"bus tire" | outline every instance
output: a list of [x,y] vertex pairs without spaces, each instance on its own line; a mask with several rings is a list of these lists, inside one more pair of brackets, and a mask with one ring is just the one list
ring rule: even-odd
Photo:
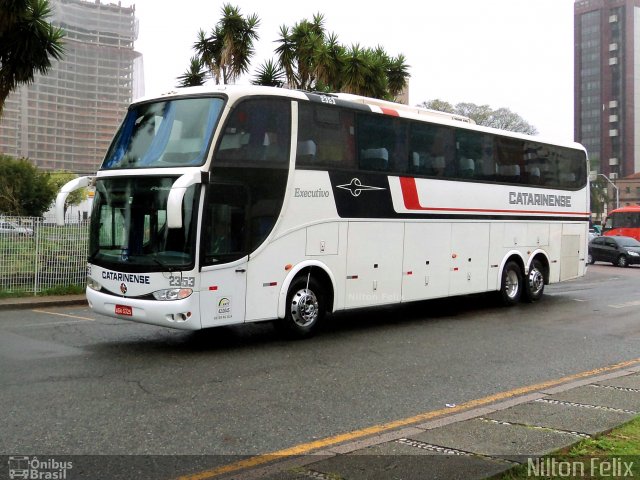
[[295,278],[291,284],[287,296],[287,300],[285,317],[278,321],[279,329],[287,336],[291,338],[304,338],[312,336],[316,331],[323,319],[326,311],[325,295],[321,286],[312,276],[309,280],[306,275]]
[[538,301],[543,296],[545,284],[544,272],[544,268],[539,260],[533,260],[526,279],[523,292],[524,300],[528,302]]
[[502,275],[500,293],[501,300],[504,305],[509,306],[515,305],[519,301],[522,294],[523,286],[523,277],[521,269],[517,263],[513,261],[508,261],[503,270]]

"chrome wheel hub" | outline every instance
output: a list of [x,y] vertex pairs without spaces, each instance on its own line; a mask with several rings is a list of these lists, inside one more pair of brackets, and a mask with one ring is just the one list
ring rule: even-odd
[[319,314],[318,301],[314,292],[308,289],[303,289],[296,292],[291,299],[291,317],[296,324],[302,327],[306,327],[317,321]]
[[529,285],[531,293],[536,294],[540,292],[544,286],[544,277],[540,271],[534,268],[529,273],[528,279],[529,281]]

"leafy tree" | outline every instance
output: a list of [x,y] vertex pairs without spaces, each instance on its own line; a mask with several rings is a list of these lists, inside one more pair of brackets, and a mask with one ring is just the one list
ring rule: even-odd
[[534,135],[538,133],[537,129],[526,121],[519,115],[506,108],[500,108],[494,111],[489,105],[477,105],[473,103],[459,103],[454,106],[447,102],[437,99],[423,102],[417,106],[436,110],[466,116],[472,119],[479,125],[505,130],[519,132],[527,134]]
[[209,36],[201,29],[198,33],[198,38],[193,47],[198,55],[202,64],[207,68],[217,84],[230,84],[243,74],[248,72],[250,61],[255,52],[253,42],[259,38],[257,31],[260,21],[257,15],[253,14],[246,17],[240,13],[240,9],[225,3],[222,8],[222,17],[212,30]]
[[63,30],[55,27],[46,21],[52,12],[48,0],[3,0],[3,4],[0,8],[0,115],[7,97],[18,85],[31,83],[36,73],[46,74],[52,66],[51,58],[58,60],[62,58],[64,51],[62,40],[64,36]]
[[190,59],[190,63],[189,67],[186,72],[177,78],[179,82],[178,86],[180,87],[199,86],[204,85],[206,74],[207,73],[202,61],[200,57],[195,56]]
[[0,154],[0,213],[17,216],[42,216],[44,212],[48,210],[58,191],[51,181],[50,174],[39,170],[26,159],[15,159],[9,156]]

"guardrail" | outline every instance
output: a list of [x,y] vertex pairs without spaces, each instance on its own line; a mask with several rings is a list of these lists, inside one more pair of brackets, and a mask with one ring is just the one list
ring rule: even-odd
[[34,294],[60,286],[83,286],[86,282],[87,261],[89,232],[87,222],[78,222],[60,226],[55,225],[55,222],[33,217],[10,217],[0,216],[0,292],[33,292]]

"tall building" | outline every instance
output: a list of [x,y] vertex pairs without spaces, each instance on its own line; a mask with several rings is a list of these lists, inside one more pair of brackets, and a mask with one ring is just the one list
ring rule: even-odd
[[640,172],[640,0],[576,0],[574,4],[575,72],[574,88],[575,92],[574,123],[575,139],[587,148],[591,161],[591,170],[605,175],[613,180]]
[[64,40],[65,53],[61,61],[55,63],[46,75],[36,74],[34,83],[21,86],[8,97],[0,122],[0,153],[29,159],[40,168],[48,170],[67,170],[79,173],[90,173],[96,171],[131,100],[143,93],[142,56],[133,50],[138,29],[134,6],[124,7],[119,4],[103,4],[98,0],[93,1],[73,0],[49,0],[53,13],[49,19],[55,26],[62,27],[66,33]]

